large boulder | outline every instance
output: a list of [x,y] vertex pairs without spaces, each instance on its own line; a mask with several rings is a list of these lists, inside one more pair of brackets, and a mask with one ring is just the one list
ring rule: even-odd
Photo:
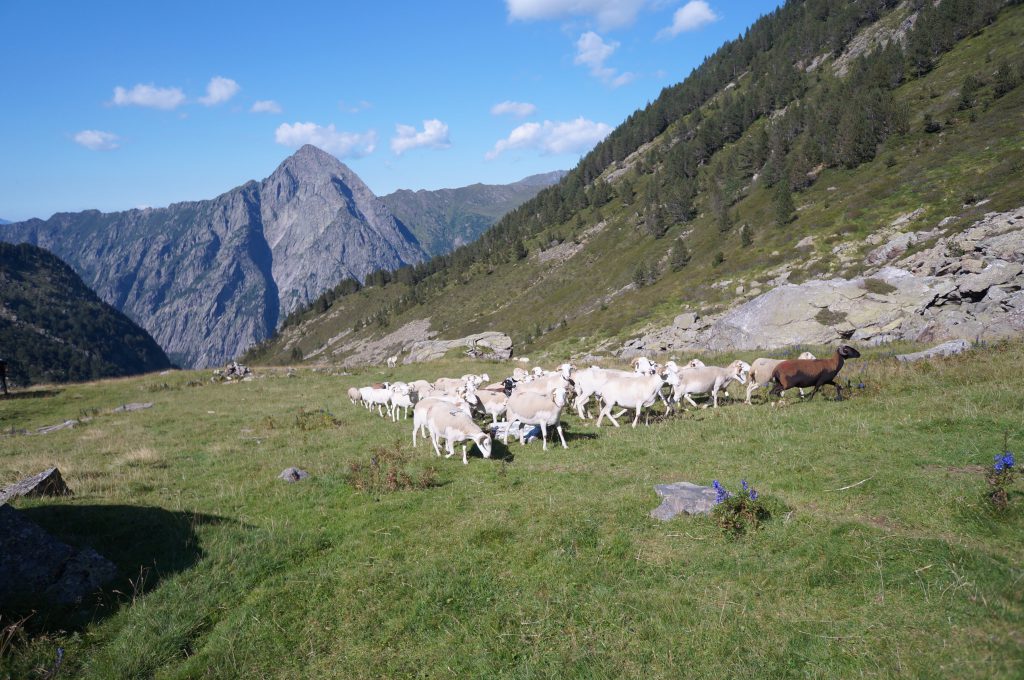
[[37,607],[45,604],[72,605],[80,603],[85,597],[116,577],[118,571],[115,565],[91,548],[76,549],[56,539],[39,526],[8,505],[0,505],[0,611],[11,607]]
[[23,479],[7,487],[0,492],[0,504],[5,503],[16,497],[67,496],[72,495],[72,491],[64,481],[58,468],[54,467]]
[[481,358],[506,359],[511,358],[513,346],[511,338],[502,332],[490,331],[471,335],[453,340],[432,339],[419,341],[412,344],[403,360],[405,364],[430,361],[441,358],[448,352],[457,348],[463,348]]
[[938,298],[951,292],[955,286],[948,280],[938,277],[917,277],[904,270],[885,267],[869,280],[864,278],[820,280],[780,286],[726,313],[711,328],[706,339],[707,347],[712,350],[726,350],[746,348],[772,348],[803,344],[831,344],[845,338],[864,340],[893,333],[910,316],[921,313]]

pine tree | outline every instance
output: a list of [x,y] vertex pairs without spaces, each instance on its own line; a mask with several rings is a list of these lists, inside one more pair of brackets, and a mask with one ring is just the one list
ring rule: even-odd
[[691,258],[690,252],[683,242],[680,240],[673,245],[670,255],[669,260],[670,269],[674,272],[679,271],[685,267],[689,262]]
[[795,208],[792,197],[790,188],[787,182],[778,182],[774,190],[773,203],[775,211],[775,221],[778,226],[783,226],[791,222]]

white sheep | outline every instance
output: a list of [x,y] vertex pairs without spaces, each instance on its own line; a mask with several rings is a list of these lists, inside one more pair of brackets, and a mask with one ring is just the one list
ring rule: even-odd
[[530,376],[515,386],[514,393],[525,391],[536,393],[550,394],[550,391],[556,387],[565,387],[567,390],[571,385],[572,377],[576,369],[572,364],[564,363],[559,366],[555,372],[548,373],[539,377]]
[[660,397],[662,388],[666,383],[675,387],[679,378],[675,373],[667,373],[665,377],[658,375],[647,375],[627,374],[610,376],[600,388],[599,393],[604,403],[598,418],[597,426],[600,427],[603,418],[607,416],[616,427],[620,427],[616,418],[611,412],[615,405],[628,409],[635,409],[636,414],[631,426],[636,427],[642,410],[652,405]]
[[359,389],[355,387],[350,387],[347,392],[350,401],[354,404],[362,402],[362,396]]
[[574,403],[578,415],[582,420],[591,418],[586,408],[592,396],[600,394],[600,388],[608,378],[614,375],[633,375],[632,373],[615,369],[606,369],[596,366],[590,367],[573,373],[574,388],[576,396]]
[[[784,360],[780,359],[759,358],[752,361],[747,387],[745,403],[752,404],[751,400],[751,396],[754,390],[760,387],[767,386],[771,380],[774,369]],[[798,359],[816,359],[815,355],[809,352],[804,352],[799,355]],[[800,388],[800,397],[804,396],[803,388]]]
[[417,393],[411,390],[410,386],[405,383],[396,383],[391,386],[390,410],[393,422],[398,420],[397,414],[399,408],[403,409],[403,415],[404,419],[408,419],[408,409],[413,407],[418,399]]
[[476,444],[484,458],[491,458],[491,437],[475,424],[471,417],[449,405],[440,402],[429,407],[427,411],[427,419],[433,445],[437,455],[441,456],[437,441],[441,438],[446,439],[447,459],[454,455],[454,443],[462,443],[462,464],[468,464],[466,441],[471,441]]
[[386,364],[388,368],[394,368],[397,364],[398,359],[397,355],[393,355],[386,358]]
[[531,375],[526,369],[519,367],[514,368],[511,376],[513,380],[517,382],[521,382],[525,380]]
[[389,405],[391,393],[389,383],[383,383],[382,385],[365,387],[359,389],[362,398],[367,407],[372,410],[373,406],[377,406],[378,414],[384,418],[383,408]]
[[[567,390],[564,386],[557,386],[547,394],[542,394],[531,392],[515,392],[509,397],[506,409],[508,425],[504,434],[504,444],[508,443],[508,432],[516,422],[527,425],[540,425],[543,445],[542,449],[546,451],[547,429],[552,426],[556,427],[563,448],[568,448],[564,436],[560,422],[561,411],[565,407]],[[525,431],[520,430],[520,444],[525,446]]]
[[631,364],[635,373],[643,375],[655,375],[660,367],[657,363],[652,361],[645,357],[636,357]]
[[478,400],[478,406],[484,413],[492,416],[492,422],[496,424],[498,417],[505,413],[508,401],[508,397],[505,393],[503,384],[499,383],[479,390],[475,393]]
[[468,402],[460,396],[448,395],[443,395],[423,398],[418,401],[413,408],[413,428],[412,433],[413,447],[417,446],[417,435],[426,436],[428,427],[428,412],[431,407],[439,403],[446,404],[448,408],[459,410],[467,415],[471,415],[471,408]]
[[678,374],[679,383],[674,388],[672,398],[676,404],[683,398],[695,407],[699,406],[691,399],[690,394],[712,393],[714,407],[717,408],[718,391],[727,388],[728,384],[735,380],[744,385],[751,366],[742,360],[736,360],[727,367],[703,366],[705,367],[683,369]]

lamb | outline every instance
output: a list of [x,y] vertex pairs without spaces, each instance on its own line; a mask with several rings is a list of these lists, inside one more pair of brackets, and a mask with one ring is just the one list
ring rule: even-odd
[[362,402],[362,396],[358,388],[354,387],[350,387],[347,392],[350,401],[354,404]]
[[606,415],[614,426],[619,427],[616,417],[612,415],[612,409],[617,405],[627,409],[636,409],[636,414],[631,427],[636,428],[642,408],[651,406],[660,396],[662,387],[667,383],[674,386],[678,383],[679,377],[673,373],[667,373],[664,379],[658,374],[645,376],[631,374],[611,375],[599,389],[604,404],[597,421],[598,428]]
[[[508,426],[504,434],[504,441],[507,446],[508,432],[515,423],[540,426],[543,444],[542,450],[546,451],[546,442],[548,427],[555,426],[564,449],[568,449],[560,422],[561,411],[565,407],[567,390],[564,386],[557,386],[547,394],[540,394],[532,392],[515,392],[509,399],[506,407]],[[525,432],[520,431],[520,444],[525,446]]]
[[394,368],[397,364],[398,359],[397,355],[393,355],[386,358],[386,364],[388,368]]
[[462,443],[462,464],[468,464],[466,442],[471,441],[476,444],[484,458],[491,458],[491,438],[465,413],[455,409],[449,404],[439,402],[427,408],[427,421],[436,455],[441,456],[438,444],[438,439],[442,438],[446,439],[447,459],[454,455],[454,444],[458,442]]
[[783,361],[775,367],[771,378],[775,385],[769,393],[781,397],[783,391],[795,387],[815,387],[808,399],[812,399],[822,385],[831,384],[836,388],[837,400],[842,400],[841,387],[833,381],[844,365],[844,360],[850,358],[857,358],[861,355],[854,347],[843,345],[838,348],[833,356],[827,359],[800,359]]
[[397,414],[399,408],[403,408],[403,418],[408,419],[408,409],[414,406],[418,399],[417,393],[411,390],[410,386],[404,383],[395,383],[391,389],[390,407],[393,423],[398,420]]
[[[755,389],[768,385],[774,370],[783,360],[767,358],[759,358],[752,361],[747,387],[745,403],[751,405],[751,395]],[[811,352],[804,352],[799,355],[798,359],[814,359],[816,358]],[[800,388],[800,396],[804,396],[803,388]]]
[[714,408],[718,406],[717,400],[718,390],[727,388],[728,384],[734,380],[745,385],[747,374],[750,370],[750,365],[741,360],[736,360],[725,368],[709,366],[681,370],[678,375],[679,383],[673,391],[673,401],[677,403],[683,398],[696,408],[697,406],[689,394],[712,393]]

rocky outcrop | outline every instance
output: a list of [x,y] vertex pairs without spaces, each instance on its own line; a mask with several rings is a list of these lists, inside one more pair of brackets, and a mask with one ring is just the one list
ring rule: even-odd
[[620,352],[624,357],[649,352],[684,350],[768,349],[803,344],[833,344],[843,340],[872,344],[900,340],[928,342],[1019,337],[1024,331],[1024,209],[1003,213],[990,213],[962,233],[937,238],[934,245],[895,262],[896,267],[885,263],[906,253],[906,245],[938,237],[939,230],[894,236],[868,254],[868,263],[880,262],[885,266],[869,270],[868,275],[851,279],[812,280],[801,284],[783,284],[720,315],[702,318],[692,313],[679,314],[672,326],[656,329],[626,343]]
[[407,349],[407,353],[402,362],[406,364],[429,361],[441,358],[448,352],[454,349],[465,348],[466,352],[475,357],[482,358],[504,360],[510,358],[512,353],[512,341],[510,337],[500,332],[484,332],[453,340],[425,340],[417,342]]
[[58,468],[54,467],[23,479],[7,487],[0,492],[0,505],[16,497],[69,496],[74,494],[64,481]]
[[373,271],[421,261],[425,255],[412,235],[349,168],[329,154],[307,144],[281,164],[267,180],[247,183],[211,200],[173,204],[169,207],[104,214],[97,211],[58,214],[45,221],[36,219],[0,227],[0,240],[38,245],[52,251],[68,262],[100,297],[148,330],[172,359],[190,368],[219,365],[274,332],[281,318],[346,277],[363,278]]

